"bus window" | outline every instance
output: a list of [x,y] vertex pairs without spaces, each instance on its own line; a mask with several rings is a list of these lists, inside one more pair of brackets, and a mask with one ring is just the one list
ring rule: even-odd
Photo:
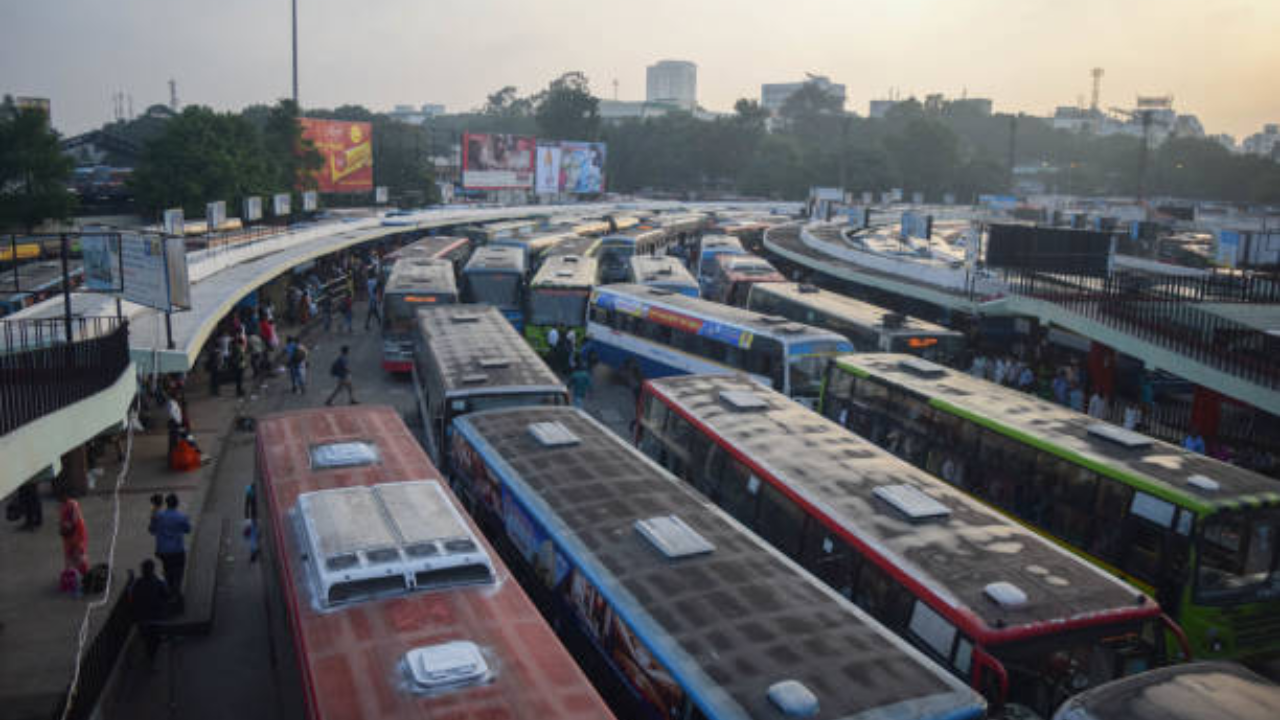
[[857,561],[859,557],[842,539],[832,534],[829,529],[818,522],[811,522],[807,524],[800,563],[846,598],[852,599]]
[[889,574],[874,563],[868,561],[861,570],[855,590],[854,602],[895,631],[900,631],[913,598],[898,585]]
[[1197,577],[1197,595],[1206,599],[1239,598],[1247,602],[1275,593],[1277,586],[1277,534],[1280,530],[1280,510],[1270,509],[1247,515],[1222,513],[1209,517],[1205,522],[1200,547]]
[[759,519],[754,528],[761,537],[792,558],[799,558],[806,516],[802,508],[785,496],[771,484],[766,482],[761,489]]
[[1121,541],[1125,515],[1131,503],[1133,488],[1118,481],[1108,480],[1100,484],[1094,515],[1096,521],[1088,549],[1095,556],[1109,563],[1116,564],[1121,560],[1122,546]]
[[749,527],[753,525],[758,503],[761,481],[751,473],[750,469],[735,459],[727,456],[724,461],[724,468],[718,484],[716,502],[736,519]]
[[955,626],[923,602],[916,600],[913,605],[908,624],[908,631],[934,655],[935,660],[946,661],[950,658],[957,631]]

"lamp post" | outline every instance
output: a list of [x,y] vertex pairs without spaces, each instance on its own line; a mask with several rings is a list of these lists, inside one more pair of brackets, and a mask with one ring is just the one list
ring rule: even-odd
[[297,0],[291,0],[292,16],[292,98],[296,108],[299,102],[298,83],[297,34]]

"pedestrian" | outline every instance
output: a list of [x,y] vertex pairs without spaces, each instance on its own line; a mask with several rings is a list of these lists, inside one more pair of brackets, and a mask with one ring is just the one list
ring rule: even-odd
[[266,361],[266,343],[259,334],[255,333],[248,336],[247,342],[250,359],[250,365],[255,380],[260,379],[269,367]]
[[[259,333],[270,350],[276,350],[279,344],[279,340],[275,330],[275,326],[270,312],[266,312],[259,323]],[[270,307],[268,304],[267,309],[269,311]]]
[[1135,430],[1141,420],[1141,410],[1137,404],[1126,404],[1123,415],[1123,426],[1129,430]]
[[548,359],[554,367],[555,357],[560,339],[560,334],[558,329],[554,325],[547,331],[546,340],[548,348]]
[[256,490],[253,483],[249,483],[246,487],[244,501],[244,519],[243,534],[248,543],[250,554],[249,559],[251,563],[255,563],[259,556],[260,549],[257,505],[256,500]]
[[1068,395],[1068,405],[1074,412],[1083,413],[1085,409],[1084,393],[1079,384],[1073,383]]
[[581,357],[579,356],[576,332],[573,328],[569,328],[565,334],[565,341],[567,348],[568,366],[570,370],[581,364]]
[[146,559],[141,562],[141,576],[135,579],[131,577],[126,593],[133,618],[143,639],[148,660],[153,662],[157,653],[160,640],[160,634],[158,624],[164,618],[170,597],[170,590],[166,583],[156,575],[154,560]]
[[1053,396],[1058,403],[1062,405],[1068,405],[1070,386],[1064,370],[1058,370],[1054,378],[1052,385]]
[[1088,408],[1088,414],[1092,417],[1098,419],[1105,419],[1107,414],[1107,404],[1106,400],[1102,395],[1100,391],[1095,390],[1089,401]]
[[585,401],[591,388],[592,382],[591,373],[585,366],[585,362],[576,362],[576,367],[569,376],[569,386],[571,390],[574,405],[580,408],[584,407]]
[[341,300],[342,311],[347,333],[353,333],[353,293],[347,292]]
[[17,493],[17,506],[24,521],[19,529],[26,530],[34,530],[42,525],[42,507],[37,482],[33,481],[20,486]]
[[160,508],[157,495],[152,497],[152,514],[148,529],[150,533],[156,537],[155,554],[162,564],[165,581],[176,597],[181,597],[186,556],[184,536],[191,532],[191,524],[187,515],[178,510],[179,500],[175,494],[171,493],[164,498],[164,510]]
[[337,380],[337,384],[324,405],[331,405],[333,401],[344,388],[347,392],[350,404],[359,404],[354,395],[348,356],[349,346],[343,345],[339,357],[334,360],[329,373]]
[[369,326],[372,319],[377,318],[379,327],[381,326],[382,320],[379,307],[380,303],[378,289],[378,279],[376,274],[371,274],[367,281],[367,288],[369,299],[364,328],[367,333]]
[[245,340],[238,338],[231,344],[228,359],[228,371],[230,378],[234,383],[237,397],[244,397],[243,380],[244,372],[248,365],[248,354]]
[[330,332],[332,327],[333,313],[333,300],[330,294],[326,292],[322,296],[320,302],[320,306],[325,332]]
[[60,487],[57,491],[60,502],[59,521],[59,532],[63,542],[64,564],[64,574],[69,570],[75,571],[81,579],[88,573],[87,535],[87,527],[79,504],[69,493],[65,487]]
[[285,353],[291,384],[291,393],[306,393],[306,373],[307,361],[309,353],[307,348],[295,337],[290,337],[286,346]]
[[1197,428],[1193,427],[1184,439],[1182,444],[1184,448],[1195,453],[1204,454],[1206,450],[1205,440]]

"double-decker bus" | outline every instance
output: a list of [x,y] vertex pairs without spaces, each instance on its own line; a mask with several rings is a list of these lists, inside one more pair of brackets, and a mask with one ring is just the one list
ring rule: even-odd
[[475,305],[454,305],[421,309],[416,319],[414,383],[418,406],[424,425],[425,444],[434,461],[441,467],[447,467],[448,438],[455,417],[479,410],[517,405],[568,404],[568,395],[564,384],[494,307]]
[[519,330],[523,329],[527,263],[523,249],[512,247],[486,246],[477,249],[463,268],[463,297],[466,302],[494,305]]
[[842,356],[830,365],[821,411],[896,454],[998,508],[1155,597],[1187,633],[1197,658],[1244,658],[1273,654],[1280,646],[1280,489],[1275,480],[1101,421],[1011,389],[898,353]]
[[412,370],[414,345],[415,313],[418,308],[433,305],[453,304],[458,302],[458,292],[452,263],[448,260],[416,255],[407,255],[396,261],[385,285],[382,302],[383,370],[396,373],[407,373]]
[[257,422],[255,498],[261,530],[269,639],[284,703],[280,716],[327,720],[440,717],[544,720],[548,718],[610,718],[610,710],[455,498],[395,411],[389,407],[358,407],[293,411],[264,417]]
[[765,384],[809,404],[816,404],[827,363],[835,356],[851,351],[852,345],[840,335],[773,316],[769,316],[652,287],[624,284],[596,287],[591,298],[584,355],[623,370],[637,387],[641,378],[681,374],[729,374],[744,372]]
[[471,414],[456,421],[452,481],[480,527],[490,535],[525,588],[620,716],[661,720],[832,718],[979,718],[984,714],[982,698],[704,500],[587,414],[575,408],[528,407]]
[[691,297],[699,297],[698,283],[685,267],[677,258],[669,256],[660,256],[636,255],[629,260],[629,273],[626,281],[633,284],[663,289]]
[[637,424],[638,447],[797,562],[987,696],[994,705],[1017,705],[1046,718],[1066,697],[1085,688],[1164,663],[1165,628],[1177,629],[1148,597],[962,493],[805,408],[740,376],[683,376],[651,381],[646,385]]
[[694,273],[705,295],[715,269],[715,258],[721,254],[742,255],[746,252],[737,238],[721,235],[705,235],[701,239],[694,256],[690,258],[690,268]]
[[653,255],[662,247],[666,234],[661,229],[649,228],[637,228],[629,230],[610,233],[600,239],[597,254],[600,266],[600,283],[614,283],[623,282],[627,275],[629,258],[635,255]]
[[787,280],[775,267],[766,260],[757,256],[748,254],[738,255],[725,254],[716,257],[711,274],[703,295],[707,299],[745,308],[750,290],[758,284],[783,283]]
[[546,259],[531,281],[529,289],[527,314],[524,333],[526,338],[539,354],[546,355],[550,349],[546,336],[553,327],[562,333],[572,330],[580,341],[585,337],[586,310],[591,290],[595,284],[597,270],[595,257],[575,254],[557,254]]
[[460,273],[471,253],[472,245],[470,238],[459,236],[442,236],[425,237],[403,246],[386,255],[383,259],[384,286],[386,277],[395,261],[403,257],[416,256],[448,260],[452,263],[456,275]]
[[1053,716],[1053,720],[1274,720],[1280,705],[1280,687],[1237,663],[1210,661],[1176,665],[1121,679],[1087,691],[1068,700]]
[[949,362],[962,350],[964,338],[962,334],[939,325],[905,315],[808,284],[772,283],[753,287],[745,307],[759,312],[780,316],[837,332],[849,339],[857,352],[891,352],[912,354],[941,362]]

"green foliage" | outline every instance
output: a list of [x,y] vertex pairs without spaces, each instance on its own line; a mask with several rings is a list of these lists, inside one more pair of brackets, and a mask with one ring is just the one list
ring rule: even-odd
[[599,100],[591,94],[588,80],[582,72],[567,72],[551,82],[547,90],[532,99],[540,138],[552,140],[568,140],[591,141],[599,137],[600,120],[599,113]]
[[29,232],[44,220],[61,220],[69,216],[75,205],[75,196],[67,189],[74,161],[60,151],[58,134],[50,128],[47,115],[37,110],[18,110],[7,95],[0,107],[0,228],[22,229]]

